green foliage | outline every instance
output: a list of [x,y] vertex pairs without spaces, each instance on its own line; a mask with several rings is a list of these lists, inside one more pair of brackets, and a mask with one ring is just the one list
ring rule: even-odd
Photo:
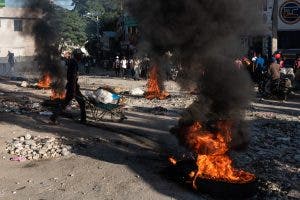
[[74,45],[83,45],[87,39],[86,30],[86,21],[76,12],[63,9],[59,9],[57,13],[59,20],[60,18],[60,23],[58,23],[60,31],[60,35],[61,41],[62,43],[66,43]]
[[75,10],[83,16],[86,16],[88,13],[93,16],[99,16],[102,24],[102,27],[112,29],[113,25],[121,13],[122,4],[122,0],[73,0],[75,6]]

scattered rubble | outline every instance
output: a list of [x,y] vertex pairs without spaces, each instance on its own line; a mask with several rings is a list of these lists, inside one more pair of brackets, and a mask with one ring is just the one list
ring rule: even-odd
[[192,104],[196,99],[197,98],[195,95],[177,94],[170,94],[172,95],[171,98],[168,98],[164,100],[156,100],[158,99],[149,100],[143,97],[137,97],[139,96],[134,97],[126,96],[127,99],[126,104],[130,107],[150,108],[162,107],[167,109],[169,110],[176,109],[176,110],[180,109],[182,110],[186,108]]
[[17,137],[19,138],[15,138],[11,141],[6,142],[6,149],[8,153],[15,156],[11,159],[18,161],[22,161],[17,159],[21,158],[20,159],[24,158],[28,160],[37,160],[42,159],[57,158],[63,156],[67,156],[71,154],[70,150],[71,152],[72,147],[64,144],[64,140],[60,138],[48,137],[43,138],[38,136],[32,136],[29,134],[24,135],[26,136]]
[[[159,106],[157,107],[150,108],[138,107],[132,107],[131,110],[134,111],[139,112],[143,112],[152,114],[157,115],[166,115],[171,112],[170,110],[169,112],[169,110],[163,107]],[[171,111],[173,112],[173,113],[176,111]]]
[[29,98],[25,96],[11,96],[10,94],[6,94],[5,97],[1,97],[0,100],[0,113],[3,112],[9,113],[10,112],[18,114],[25,114],[39,112],[43,109],[39,102],[35,102]]
[[247,112],[247,118],[250,122],[251,126],[251,142],[246,152],[232,152],[235,162],[239,167],[255,173],[260,181],[260,188],[261,192],[258,198],[269,199],[287,199],[297,195],[298,185],[300,178],[299,174],[300,170],[299,163],[299,157],[300,153],[299,149],[300,143],[300,137],[299,133],[300,127],[299,119],[296,119],[295,117],[283,112],[279,113],[271,112],[265,112],[251,108]]
[[[281,104],[276,108],[271,105],[265,107],[266,101],[251,105],[246,114],[246,119],[250,122],[251,142],[246,152],[232,152],[232,156],[237,167],[254,173],[258,178],[260,182],[259,186],[261,191],[258,195],[256,199],[280,199],[299,198],[299,190],[300,170],[299,166],[300,158],[300,152],[299,148],[300,144],[300,117],[296,115],[300,111],[295,111],[291,106],[284,109],[280,109]],[[47,142],[53,147],[45,146],[47,141],[52,139],[47,139],[42,142],[42,138],[35,137],[28,139],[30,137],[25,135],[7,143],[7,151],[14,156],[22,156],[26,158],[34,159],[34,154],[36,159],[42,159],[51,158],[52,152],[58,157],[70,154],[71,149],[60,139],[54,139],[52,142]],[[127,106],[135,111],[160,115],[164,115],[175,110],[182,110],[187,107],[197,98],[196,95],[191,95],[176,91],[172,91],[172,97],[165,100],[148,100],[142,97],[131,95],[125,96],[127,100]],[[0,112],[29,113],[35,112],[39,113],[44,111],[40,104],[21,97],[15,97],[15,99],[6,99],[6,95],[0,93]],[[91,153],[96,143],[106,143],[110,142],[109,140],[99,139],[99,141],[75,141],[73,146],[72,152],[74,152],[74,148]],[[125,89],[121,88],[117,88],[119,93],[124,93]],[[36,145],[25,144],[31,141]],[[22,103],[16,100],[23,99]],[[296,105],[298,109],[300,104]]]

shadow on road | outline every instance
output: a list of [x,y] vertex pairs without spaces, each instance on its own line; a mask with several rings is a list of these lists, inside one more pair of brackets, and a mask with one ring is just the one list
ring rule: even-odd
[[[10,113],[1,113],[0,118],[0,123],[12,124],[30,130],[38,132],[47,132],[54,133],[58,136],[66,138],[74,144],[74,153],[111,163],[125,165],[135,172],[147,183],[158,192],[176,199],[184,199],[184,194],[178,191],[182,190],[170,190],[167,184],[175,184],[173,183],[168,183],[160,173],[168,163],[166,158],[170,155],[179,154],[185,150],[178,146],[176,138],[168,132],[170,127],[177,124],[176,117],[172,117],[153,115],[145,113],[133,112],[127,112],[128,120],[121,124],[117,123],[92,123],[85,125],[77,123],[70,119],[60,118],[61,125],[55,126],[48,125],[48,116],[42,116],[37,113],[18,115]],[[273,109],[269,107],[265,107],[255,106],[259,109],[279,113],[291,112],[293,116],[299,115],[300,111],[289,110],[291,106],[299,108],[299,104],[295,105],[292,103],[283,104],[275,103],[275,104],[284,108]],[[264,160],[269,162],[268,164],[275,173],[283,173],[279,167],[277,169],[273,159],[269,158]],[[272,123],[286,123],[286,122],[278,120],[272,120]],[[33,95],[28,93],[14,93],[20,95]],[[36,95],[35,98],[43,100],[41,96]],[[262,166],[265,162],[258,162]],[[194,198],[199,198],[199,195],[195,195]],[[287,161],[283,159],[282,162],[285,163]],[[0,91],[6,93],[9,91]]]

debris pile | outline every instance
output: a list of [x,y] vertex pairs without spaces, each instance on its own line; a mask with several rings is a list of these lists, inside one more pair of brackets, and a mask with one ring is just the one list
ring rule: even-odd
[[11,141],[6,142],[6,149],[9,154],[24,158],[28,160],[37,160],[42,159],[57,158],[62,156],[66,156],[70,155],[72,147],[64,144],[64,139],[62,138],[46,137],[43,138],[39,136],[32,136],[29,134],[24,135],[26,136],[21,136],[17,138],[15,138]]
[[18,114],[25,114],[37,112],[40,112],[42,108],[39,103],[31,101],[29,98],[25,97],[17,97],[14,99],[10,98],[6,98],[0,99],[0,113],[3,112],[9,113],[10,112]]
[[[260,181],[261,194],[259,194],[259,197],[269,199],[287,199],[287,195],[293,195],[292,191],[298,188],[299,176],[299,171],[300,153],[299,148],[300,142],[299,134],[300,123],[292,123],[286,120],[270,119],[266,117],[262,119],[255,119],[252,123],[251,130],[252,136],[252,140],[247,151],[242,153],[231,152],[235,158],[239,166],[255,172],[255,174],[259,177]],[[290,117],[287,114],[286,117]]]

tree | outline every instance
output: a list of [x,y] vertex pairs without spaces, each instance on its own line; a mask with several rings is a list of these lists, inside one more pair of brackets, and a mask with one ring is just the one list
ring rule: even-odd
[[76,12],[63,9],[58,9],[58,14],[60,21],[59,25],[61,42],[65,44],[66,43],[70,45],[78,45],[82,46],[86,41],[87,40],[86,29],[86,21]]
[[102,23],[102,27],[106,28],[107,27],[111,30],[112,26],[120,15],[121,13],[122,4],[122,0],[73,0],[73,2],[75,6],[75,10],[80,14],[85,17],[88,13],[90,14],[99,16]]

